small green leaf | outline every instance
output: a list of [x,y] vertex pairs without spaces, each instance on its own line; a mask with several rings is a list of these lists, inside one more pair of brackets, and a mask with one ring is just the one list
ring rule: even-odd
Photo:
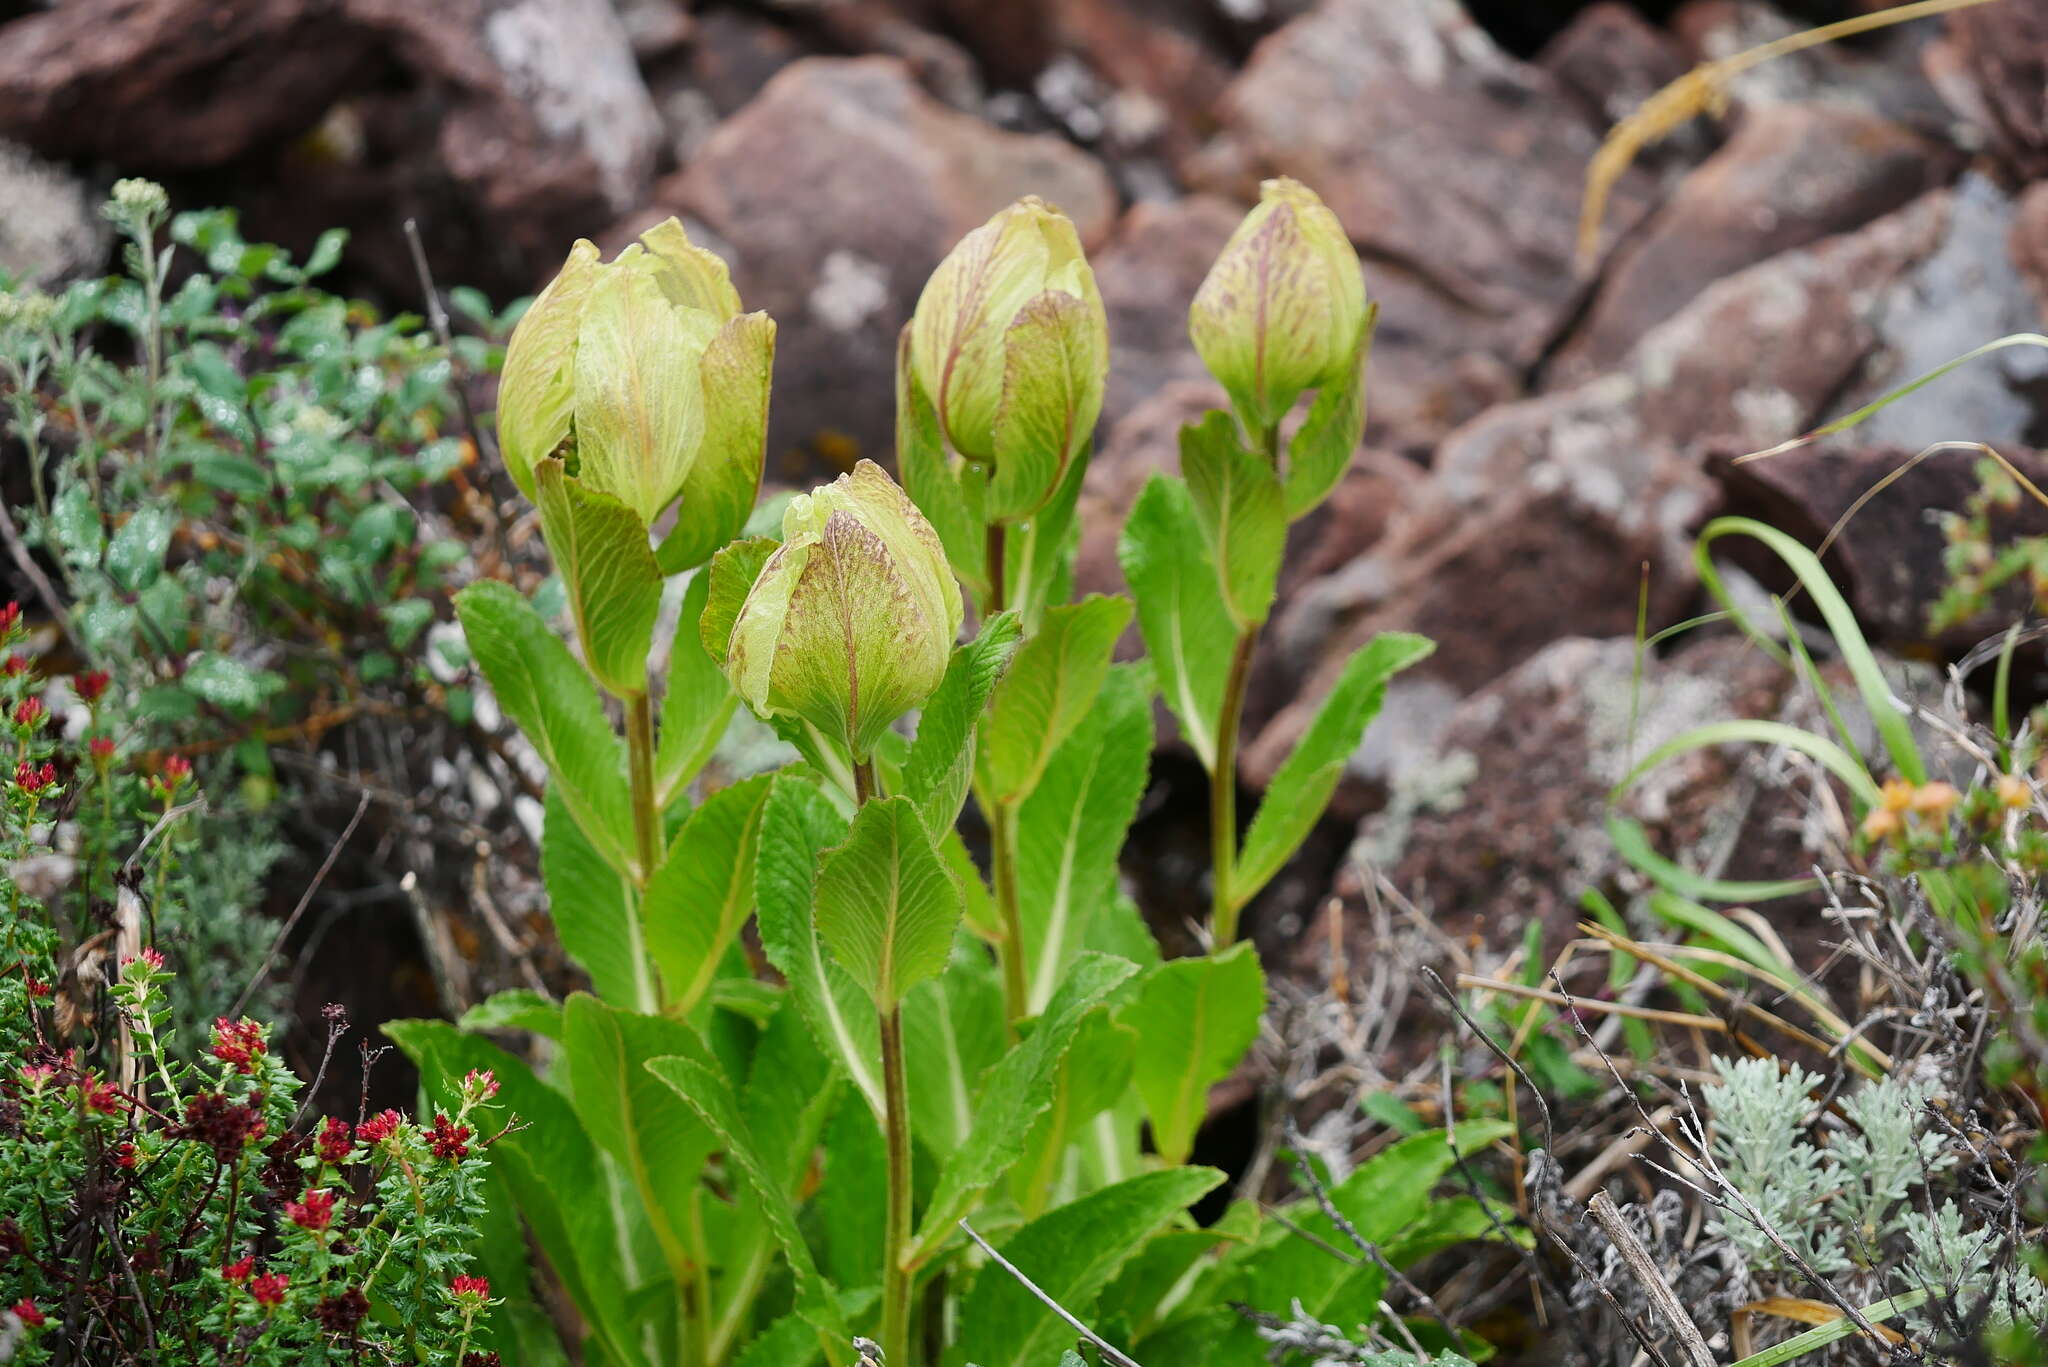
[[858,983],[828,952],[814,928],[813,903],[819,863],[826,849],[844,840],[849,825],[815,784],[793,774],[773,777],[756,857],[756,890],[759,929],[765,956],[788,983],[794,1002],[824,1051],[858,1088],[877,1116],[883,1111],[877,1016]]
[[1098,919],[1109,911],[1118,894],[1118,855],[1147,784],[1153,737],[1151,691],[1144,665],[1113,666],[1099,684],[1087,715],[1052,755],[1033,791],[1016,808],[1017,876],[1029,1012],[1043,1011],[1068,963],[1080,950]]
[[1093,310],[1076,295],[1056,289],[1039,294],[1018,310],[1004,337],[1004,385],[994,424],[996,456],[985,510],[989,521],[1012,522],[1036,514],[1060,488],[1070,465],[1090,441],[1102,401],[1108,354],[1102,345],[1100,307]]
[[716,1071],[686,1057],[653,1059],[646,1067],[684,1099],[717,1137],[730,1167],[748,1188],[758,1208],[757,1212],[768,1224],[795,1280],[798,1312],[817,1329],[844,1344],[849,1334],[836,1296],[822,1278],[794,1217],[795,1202],[767,1164],[725,1080]]
[[1256,1037],[1265,1002],[1264,977],[1251,944],[1242,942],[1216,956],[1168,961],[1150,974],[1124,1019],[1138,1030],[1139,1039],[1134,1061],[1134,1080],[1145,1107],[1159,1154],[1170,1164],[1185,1163],[1206,1110],[1209,1088],[1236,1067]]
[[608,1001],[649,1012],[659,1009],[659,993],[626,877],[603,858],[569,808],[562,784],[549,785],[544,807],[541,864],[552,919],[564,950],[588,973],[597,992]]
[[1309,727],[1272,780],[1247,833],[1229,888],[1232,905],[1241,908],[1276,875],[1311,832],[1382,704],[1390,676],[1430,655],[1435,646],[1425,638],[1407,633],[1381,633],[1352,656]]
[[619,697],[635,697],[647,691],[647,663],[655,620],[659,614],[663,579],[639,516],[615,498],[588,489],[567,475],[561,459],[543,459],[535,470],[542,527],[552,557],[563,579],[587,666],[603,686]]
[[1022,626],[1015,613],[1003,613],[988,621],[974,640],[954,649],[947,674],[922,711],[916,737],[903,772],[902,791],[916,802],[936,837],[952,829],[963,806],[972,775],[977,725],[989,696],[1013,658]]
[[1011,666],[993,692],[983,726],[978,764],[980,790],[991,802],[1008,803],[1022,799],[1037,785],[1050,758],[1096,702],[1117,640],[1130,620],[1131,603],[1120,597],[1091,596],[1081,602],[1047,609],[1041,629],[1018,650]]
[[717,1142],[692,1110],[647,1071],[650,1059],[680,1055],[708,1065],[712,1056],[695,1033],[680,1021],[616,1010],[581,992],[565,1002],[563,1048],[574,1083],[572,1100],[588,1134],[629,1175],[673,1279],[680,1283],[689,1276],[688,1228],[701,1171]]
[[771,777],[765,773],[714,793],[697,808],[670,845],[665,861],[649,883],[641,909],[647,947],[660,970],[667,1008],[687,1016],[710,988],[725,955],[754,906],[756,850]]
[[702,645],[701,622],[709,595],[710,575],[702,572],[692,578],[684,595],[670,653],[655,766],[657,804],[664,810],[708,762],[724,734],[737,703],[721,670]]
[[559,1039],[562,1032],[562,1007],[536,991],[529,989],[512,989],[496,993],[468,1009],[457,1021],[458,1028],[466,1032],[484,1032],[504,1030],[530,1031],[552,1039]]
[[1378,318],[1378,303],[1369,303],[1355,353],[1348,366],[1322,381],[1308,416],[1289,444],[1284,485],[1287,519],[1297,520],[1320,504],[1341,481],[1362,439],[1365,422],[1364,372]]
[[741,531],[753,505],[763,470],[776,325],[765,312],[734,317],[726,322],[702,355],[699,376],[708,419],[699,449],[682,484],[676,523],[656,553],[662,570],[670,574],[698,566]]
[[1183,427],[1180,437],[1181,463],[1196,511],[1217,569],[1219,584],[1234,621],[1242,630],[1262,623],[1270,610],[1284,550],[1288,523],[1276,474],[1263,458],[1245,449],[1238,438],[1238,428],[1228,412],[1213,411],[1200,423]]
[[177,521],[175,514],[168,507],[158,505],[139,507],[115,533],[105,552],[105,569],[121,590],[134,593],[149,585],[161,572]]
[[1119,543],[1119,558],[1136,602],[1138,618],[1163,699],[1180,722],[1183,738],[1208,770],[1215,769],[1215,737],[1236,636],[1212,563],[1204,553],[1202,532],[1186,484],[1156,473],[1136,501]]
[[867,802],[856,815],[844,844],[826,853],[819,867],[815,894],[817,931],[836,959],[859,982],[880,1012],[892,1011],[907,990],[944,969],[963,909],[961,892],[938,857],[920,811],[908,797],[898,797]]
[[[1180,1167],[1146,1174],[1109,1186],[1037,1218],[1012,1235],[1000,1248],[1004,1258],[1051,1300],[1086,1321],[1101,1291],[1153,1232],[1223,1181],[1224,1173],[1207,1167]],[[979,1272],[959,1311],[960,1336],[950,1360],[992,1367],[1041,1367],[1063,1342],[1073,1342],[1073,1329],[1004,1269],[990,1263]]]
[[763,536],[735,542],[716,553],[706,574],[708,581],[707,597],[699,617],[699,639],[708,658],[722,669],[727,660],[732,632],[741,610],[761,570],[779,546],[775,539]]
[[188,663],[181,681],[187,690],[205,701],[240,715],[248,715],[283,686],[283,679],[271,672],[253,669],[239,661],[218,653],[206,652],[196,656]]
[[587,838],[613,868],[624,871],[632,867],[627,844],[632,830],[623,750],[588,675],[530,605],[509,584],[480,580],[456,594],[456,608],[470,649],[507,715],[518,724],[550,770],[566,807]]
[[1053,1102],[1061,1063],[1087,1015],[1111,996],[1136,971],[1133,964],[1103,955],[1086,954],[1077,959],[1030,1035],[989,1070],[967,1140],[947,1156],[913,1242],[912,1262],[919,1265],[956,1234],[954,1226],[1022,1155],[1032,1126]]

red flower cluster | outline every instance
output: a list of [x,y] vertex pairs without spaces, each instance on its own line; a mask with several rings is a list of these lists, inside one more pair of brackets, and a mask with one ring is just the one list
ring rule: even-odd
[[184,1124],[177,1130],[178,1136],[198,1139],[210,1145],[220,1162],[229,1163],[235,1161],[247,1144],[262,1137],[267,1125],[256,1107],[232,1102],[222,1093],[204,1093],[187,1099]]
[[32,1299],[22,1298],[11,1307],[13,1312],[25,1326],[32,1329],[42,1327],[46,1322],[46,1318],[42,1311],[37,1307]]
[[401,1124],[401,1116],[394,1110],[388,1109],[357,1124],[355,1132],[357,1141],[366,1145],[374,1145],[391,1136]]
[[450,1290],[458,1302],[466,1302],[472,1305],[479,1305],[490,1297],[490,1289],[488,1278],[471,1275],[458,1275],[451,1281]]
[[132,1170],[137,1166],[138,1154],[135,1145],[131,1142],[124,1141],[114,1146],[113,1153],[113,1160],[116,1166],[124,1170]]
[[9,677],[17,677],[26,673],[29,667],[29,660],[23,655],[16,652],[9,654],[4,661],[0,663],[0,674]]
[[255,1261],[253,1255],[245,1255],[244,1257],[222,1268],[221,1273],[224,1279],[231,1283],[240,1284],[248,1281],[253,1272]]
[[20,608],[18,602],[11,601],[0,607],[0,636],[4,636],[16,627],[20,618]]
[[287,1275],[274,1273],[253,1277],[250,1281],[249,1286],[253,1298],[258,1305],[273,1308],[283,1303],[289,1282]]
[[428,1137],[433,1156],[452,1161],[459,1161],[468,1154],[468,1142],[472,1132],[468,1126],[454,1124],[444,1113],[437,1113]]
[[152,946],[145,946],[137,954],[123,961],[123,967],[139,962],[152,972],[160,972],[165,969],[166,961],[162,953]]
[[324,1298],[314,1307],[313,1316],[324,1330],[332,1334],[343,1335],[352,1334],[367,1316],[370,1308],[367,1296],[360,1288],[350,1287],[338,1295]]
[[88,1073],[82,1075],[77,1085],[83,1103],[88,1110],[109,1115],[119,1114],[122,1108],[121,1096],[112,1085],[99,1080]]
[[268,1053],[262,1025],[246,1018],[232,1023],[223,1016],[214,1023],[212,1053],[215,1057],[236,1067],[237,1071],[246,1075],[252,1072],[255,1059]]
[[54,784],[57,777],[54,765],[46,761],[38,767],[25,759],[18,762],[15,773],[15,783],[24,793],[35,794]]
[[478,1099],[487,1100],[496,1096],[501,1086],[490,1069],[471,1070],[465,1075],[463,1086],[465,1093],[474,1094]]
[[34,729],[40,726],[48,716],[47,708],[39,696],[31,696],[21,700],[14,709],[13,718],[15,726],[26,729]]
[[116,747],[114,740],[110,737],[96,736],[89,741],[88,746],[90,756],[96,764],[103,764],[114,756]]
[[29,996],[37,999],[46,998],[52,995],[53,988],[51,984],[32,975],[25,974],[25,983]]
[[317,1147],[320,1158],[329,1164],[339,1164],[345,1160],[352,1147],[349,1125],[337,1117],[325,1117],[322,1129],[317,1141]]
[[318,1231],[326,1230],[331,1224],[335,1201],[334,1192],[324,1189],[308,1189],[300,1202],[289,1202],[285,1204],[284,1213],[291,1222],[309,1230]]
[[105,693],[111,682],[110,673],[103,671],[86,671],[73,676],[73,688],[77,696],[88,705],[96,703]]

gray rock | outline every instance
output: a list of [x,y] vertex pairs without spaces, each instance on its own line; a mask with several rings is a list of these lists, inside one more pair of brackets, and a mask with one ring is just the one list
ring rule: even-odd
[[96,267],[105,255],[109,238],[106,226],[95,211],[95,199],[84,179],[11,143],[0,141],[0,202],[8,206],[0,219],[0,273],[30,284],[48,286]]

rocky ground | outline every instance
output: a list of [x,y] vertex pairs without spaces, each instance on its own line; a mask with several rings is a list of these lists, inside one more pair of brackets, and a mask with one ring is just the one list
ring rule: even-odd
[[[1411,0],[518,0],[0,0],[0,266],[46,278],[98,267],[107,248],[90,208],[115,173],[158,176],[181,202],[237,205],[249,234],[302,246],[327,225],[353,230],[349,286],[403,306],[417,295],[400,224],[419,217],[439,276],[510,297],[546,278],[576,235],[612,244],[672,212],[730,257],[744,298],[780,322],[770,478],[790,483],[890,448],[894,340],[927,274],[953,240],[1017,194],[1040,193],[1072,214],[1093,252],[1116,352],[1087,500],[1083,587],[1115,589],[1117,525],[1150,470],[1172,464],[1178,423],[1217,400],[1184,336],[1187,300],[1263,176],[1286,172],[1319,189],[1353,234],[1384,312],[1373,365],[1368,450],[1297,540],[1251,700],[1247,782],[1270,775],[1349,650],[1382,628],[1426,632],[1440,650],[1395,689],[1329,828],[1252,916],[1268,958],[1320,973],[1329,916],[1363,937],[1361,855],[1453,934],[1517,936],[1524,911],[1567,928],[1581,888],[1620,877],[1599,825],[1602,797],[1636,753],[1706,717],[1796,715],[1809,704],[1759,652],[1709,636],[1654,653],[1632,691],[1639,590],[1654,629],[1701,609],[1690,536],[1716,511],[1761,513],[1811,543],[1880,475],[1936,439],[1984,440],[2022,461],[2048,441],[2048,372],[2038,352],[2006,351],[1860,428],[1852,442],[1737,469],[1733,455],[1778,442],[1986,339],[2043,326],[2048,273],[2048,7],[2010,0],[1759,67],[1735,81],[1725,108],[1647,151],[1613,188],[1590,272],[1574,263],[1581,186],[1603,134],[1655,88],[1696,64],[1870,5],[1810,2],[1789,13],[1744,0],[1632,5]],[[1972,486],[1967,456],[1941,456],[1871,502],[1829,560],[1864,622],[1916,689],[1973,636],[1928,640],[1925,614],[1943,579],[1933,509],[1957,507]],[[1772,809],[1735,759],[1697,758],[1638,795],[1636,812],[1671,848],[1708,849],[1728,877],[1773,877],[1804,867],[1797,813]],[[1167,749],[1131,871],[1166,934],[1200,865],[1200,800],[1191,762]]]

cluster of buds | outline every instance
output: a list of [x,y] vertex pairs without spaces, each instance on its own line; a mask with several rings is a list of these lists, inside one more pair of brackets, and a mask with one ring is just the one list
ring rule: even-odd
[[13,725],[18,737],[25,739],[36,734],[48,720],[49,714],[46,705],[39,696],[30,696],[19,701],[15,706],[11,715]]
[[316,1152],[324,1163],[335,1165],[345,1162],[353,1147],[349,1124],[337,1117],[329,1116],[324,1119],[321,1130],[316,1139]]
[[762,561],[758,543],[743,543],[720,554],[713,564],[711,595],[741,602],[737,615],[724,624],[707,612],[703,627],[705,648],[725,671],[739,697],[762,717],[788,716],[814,728],[858,763],[866,763],[878,738],[900,717],[926,700],[944,676],[965,613],[961,595],[936,532],[912,501],[874,463],[862,460],[851,473],[790,501],[783,518],[783,543]]
[[397,1111],[388,1109],[359,1123],[355,1128],[355,1140],[367,1146],[375,1146],[397,1133],[403,1120]]
[[431,1151],[436,1158],[451,1162],[458,1162],[467,1156],[472,1132],[469,1126],[452,1122],[445,1113],[437,1113],[426,1137]]
[[43,795],[57,783],[57,772],[53,763],[45,761],[40,764],[24,759],[17,762],[13,782],[23,793],[33,796]]
[[268,1053],[265,1027],[247,1018],[232,1022],[223,1016],[216,1019],[213,1029],[213,1040],[210,1052],[216,1058],[231,1065],[241,1074],[248,1075],[254,1071],[256,1060]]
[[157,774],[150,776],[147,782],[148,791],[168,806],[174,803],[185,785],[191,780],[192,768],[190,760],[180,755],[173,754],[165,758]]
[[474,1275],[458,1275],[451,1280],[449,1294],[456,1306],[467,1314],[473,1314],[490,1303],[490,1285],[487,1278]]
[[283,1209],[285,1216],[292,1224],[314,1232],[326,1231],[332,1223],[336,1198],[332,1189],[308,1188],[298,1202],[286,1202]]

